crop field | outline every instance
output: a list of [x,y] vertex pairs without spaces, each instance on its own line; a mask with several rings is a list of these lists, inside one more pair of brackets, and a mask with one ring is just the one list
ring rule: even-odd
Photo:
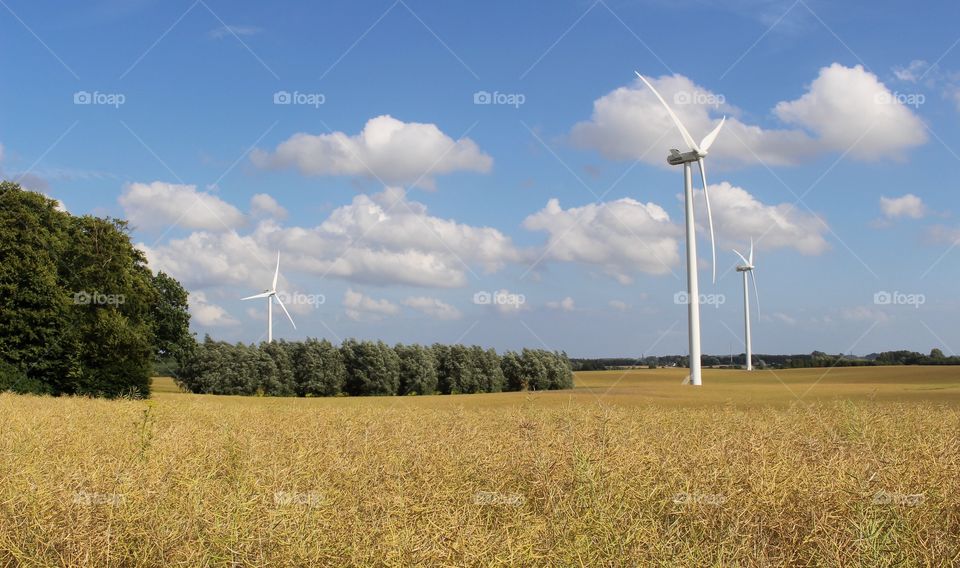
[[152,400],[107,400],[0,395],[0,566],[30,566],[943,566],[960,564],[960,367],[880,367],[762,371],[705,370],[702,389],[682,385],[682,368],[578,373],[574,390],[533,393],[314,399],[218,397],[180,393],[170,379],[155,379]]

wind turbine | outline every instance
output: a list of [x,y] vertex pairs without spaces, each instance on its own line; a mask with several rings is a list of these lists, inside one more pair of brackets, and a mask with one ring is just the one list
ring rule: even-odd
[[637,76],[646,84],[662,104],[680,132],[690,151],[682,153],[676,149],[671,149],[667,161],[671,165],[684,165],[684,181],[688,296],[688,316],[690,384],[696,386],[702,385],[701,366],[699,292],[698,286],[696,240],[694,219],[691,162],[698,162],[702,180],[711,239],[712,254],[713,282],[716,282],[716,256],[712,214],[706,181],[704,160],[710,147],[717,137],[725,121],[725,116],[720,122],[717,127],[704,137],[698,145],[660,94],[644,76],[637,72]]
[[277,260],[277,264],[271,288],[266,290],[262,293],[242,298],[242,300],[251,300],[255,299],[266,298],[268,306],[267,315],[267,338],[268,343],[272,343],[272,310],[273,300],[275,299],[286,315],[295,329],[297,328],[292,318],[277,294],[276,288],[279,274],[280,254],[278,250]]
[[737,271],[743,274],[745,336],[746,370],[749,371],[753,370],[752,363],[751,332],[750,321],[749,286],[747,275],[749,272],[753,280],[754,290],[758,308],[758,315],[760,310],[758,289],[754,272],[754,250],[753,241],[751,237],[749,256],[747,259],[739,252],[734,249],[733,252],[738,255],[744,264],[736,267]]

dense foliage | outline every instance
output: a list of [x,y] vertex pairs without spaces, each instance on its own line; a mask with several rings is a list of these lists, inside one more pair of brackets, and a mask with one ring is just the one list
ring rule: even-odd
[[573,388],[573,377],[569,360],[564,353],[525,349],[521,353],[509,352],[501,357],[495,350],[459,345],[397,345],[392,347],[382,342],[347,340],[338,348],[326,340],[309,339],[303,342],[282,341],[257,345],[233,344],[216,341],[207,336],[186,359],[176,380],[182,387],[194,393],[243,395],[300,396],[449,394]]
[[74,216],[57,208],[57,202],[37,193],[22,190],[17,184],[0,182],[0,391],[90,395],[114,397],[119,395],[148,396],[149,377],[155,363],[185,356],[195,342],[188,330],[187,294],[177,281],[162,273],[154,275],[147,266],[143,253],[132,245],[126,221],[88,216]]

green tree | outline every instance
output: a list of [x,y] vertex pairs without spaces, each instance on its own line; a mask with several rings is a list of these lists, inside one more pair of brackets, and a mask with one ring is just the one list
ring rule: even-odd
[[304,342],[293,344],[292,355],[297,395],[303,396],[333,396],[342,394],[346,380],[346,369],[341,352],[327,340],[308,339]]
[[433,351],[429,348],[416,344],[408,346],[397,344],[394,348],[399,360],[399,366],[400,382],[399,393],[403,395],[416,394],[432,394],[437,391],[438,385],[436,362],[434,358]]

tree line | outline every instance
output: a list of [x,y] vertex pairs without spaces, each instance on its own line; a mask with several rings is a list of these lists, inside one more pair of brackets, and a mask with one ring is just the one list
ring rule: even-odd
[[283,341],[253,345],[215,341],[207,335],[185,359],[175,379],[183,389],[200,394],[249,395],[314,397],[335,396],[458,394],[511,391],[564,389],[574,387],[570,362],[565,353],[532,349],[498,354],[495,350],[474,346],[435,344],[431,346],[398,344],[391,346],[381,341],[344,340],[339,347],[326,340],[310,339],[300,342]]
[[61,395],[123,396],[149,396],[149,377],[158,362],[177,360],[196,342],[190,333],[186,292],[176,280],[161,272],[154,274],[148,267],[144,254],[133,245],[125,220],[72,215],[60,209],[56,201],[11,182],[0,182],[0,391]]

